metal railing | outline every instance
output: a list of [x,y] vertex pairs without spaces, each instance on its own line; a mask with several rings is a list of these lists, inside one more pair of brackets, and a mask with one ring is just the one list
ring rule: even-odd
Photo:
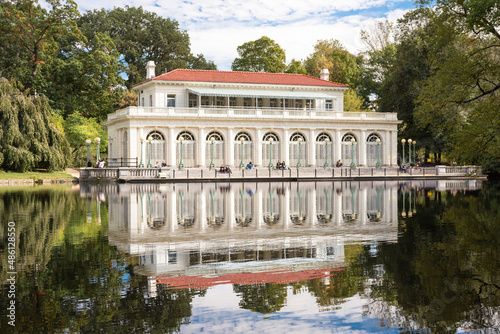
[[254,179],[277,178],[301,178],[299,179],[362,177],[395,177],[404,178],[410,176],[481,176],[481,171],[480,167],[474,166],[467,166],[465,167],[448,169],[449,173],[445,174],[440,173],[439,167],[412,168],[402,171],[396,167],[358,167],[354,168],[346,167],[335,168],[331,167],[321,168],[322,167],[288,168],[283,170],[274,168],[259,167],[250,170],[243,168],[233,168],[230,173],[222,173],[218,169],[196,168],[129,168],[125,167],[121,168],[107,168],[103,169],[97,168],[82,168],[80,174],[82,180],[98,179],[122,179],[126,180],[139,179],[154,179],[158,178],[175,179],[220,179],[243,178]]
[[135,158],[108,158],[107,161],[107,166],[108,168],[127,167],[138,167],[138,159],[137,157]]

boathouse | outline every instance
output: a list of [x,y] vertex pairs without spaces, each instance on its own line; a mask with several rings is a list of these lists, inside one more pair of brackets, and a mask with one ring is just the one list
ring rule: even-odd
[[133,86],[138,93],[138,105],[119,110],[109,115],[106,124],[108,128],[108,153],[111,160],[134,161],[138,166],[150,167],[163,162],[172,167],[205,167],[225,165],[237,167],[252,161],[255,166],[274,166],[278,160],[285,161],[287,166],[332,166],[340,159],[345,165],[366,166],[386,165],[392,166],[397,164],[397,115],[393,113],[343,111],[343,95],[349,86],[329,81],[329,70],[323,70],[320,78],[295,74],[177,69],[155,77],[155,63],[151,61],[147,65],[146,81]]

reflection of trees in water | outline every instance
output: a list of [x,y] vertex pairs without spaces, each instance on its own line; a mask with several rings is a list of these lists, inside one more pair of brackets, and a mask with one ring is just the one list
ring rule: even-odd
[[287,285],[283,284],[278,284],[264,283],[266,284],[242,285],[235,284],[233,287],[233,291],[238,294],[241,298],[239,305],[242,309],[247,309],[264,314],[267,314],[279,311],[285,304],[287,296]]
[[[372,287],[370,296],[375,302],[368,305],[367,312],[386,321],[392,327],[403,327],[410,331],[428,328],[437,333],[453,333],[460,328],[469,328],[487,332],[487,328],[498,328],[500,324],[498,314],[500,306],[500,254],[499,250],[500,230],[500,188],[498,184],[487,186],[478,194],[458,194],[454,196],[444,192],[427,192],[417,200],[413,191],[412,212],[417,212],[416,207],[419,203],[418,215],[407,215],[400,217],[400,233],[397,244],[379,244],[377,257],[384,271],[373,276],[379,282]],[[365,261],[369,262],[368,252]]]

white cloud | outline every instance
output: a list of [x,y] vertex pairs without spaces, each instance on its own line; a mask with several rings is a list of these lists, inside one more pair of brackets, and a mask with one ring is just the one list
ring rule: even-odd
[[[292,59],[303,60],[313,51],[313,47],[318,39],[337,39],[351,52],[356,53],[365,48],[359,37],[360,30],[369,28],[378,20],[386,18],[393,21],[402,16],[406,10],[395,7],[410,0],[312,0],[308,1],[298,0],[194,0],[174,1],[136,0],[107,0],[106,8],[129,6],[142,6],[145,10],[154,12],[161,16],[177,20],[181,29],[187,31],[191,39],[192,54],[203,54],[207,60],[213,60],[220,70],[230,70],[231,63],[238,56],[236,50],[239,45],[266,36],[276,41],[286,51],[287,63]],[[78,2],[81,11],[100,8],[104,5],[101,0],[82,0]],[[362,12],[374,10],[374,14],[367,16]],[[380,10],[386,7],[386,11]]]

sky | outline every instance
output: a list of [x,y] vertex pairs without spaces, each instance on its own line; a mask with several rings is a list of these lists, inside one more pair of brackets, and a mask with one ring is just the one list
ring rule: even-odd
[[232,61],[238,56],[237,47],[247,42],[256,40],[263,36],[267,36],[276,42],[285,50],[287,65],[292,59],[304,60],[313,52],[313,48],[317,41],[335,39],[340,41],[349,52],[356,54],[366,49],[360,38],[360,30],[370,30],[379,21],[389,20],[394,22],[415,6],[413,2],[408,0],[105,0],[76,0],[81,12],[96,9],[129,6],[142,6],[145,10],[153,12],[160,16],[176,20],[181,30],[187,31],[191,42],[191,50],[194,55],[203,54],[205,59],[214,61],[219,70],[230,70]]

